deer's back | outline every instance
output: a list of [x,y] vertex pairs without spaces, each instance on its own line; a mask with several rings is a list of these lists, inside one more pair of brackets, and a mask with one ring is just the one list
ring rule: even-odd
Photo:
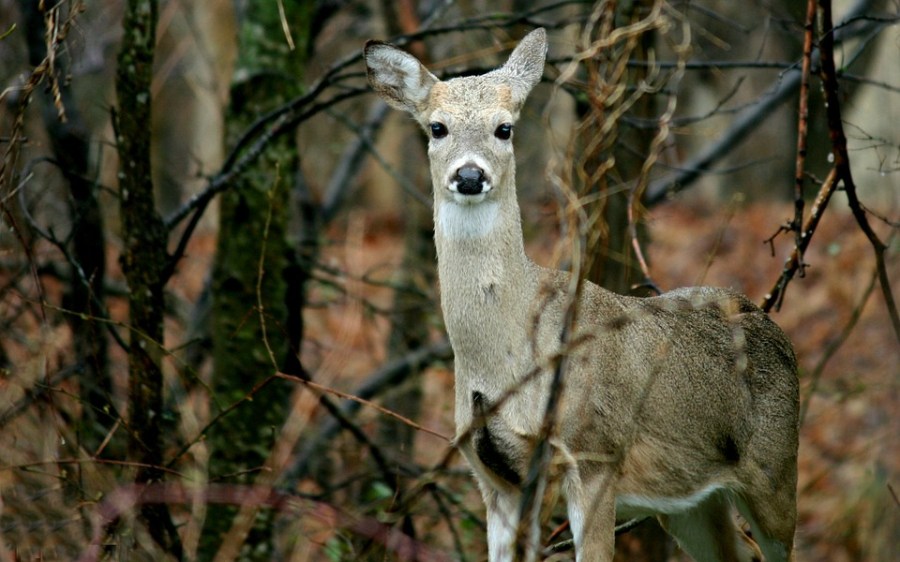
[[[796,451],[798,387],[795,356],[788,338],[766,314],[741,294],[725,289],[702,287],[679,289],[655,298],[642,299],[619,296],[588,283],[584,288],[578,332],[566,377],[566,419],[582,421],[567,427],[565,439],[574,452],[616,455],[627,449],[638,465],[654,466],[646,472],[662,482],[682,481],[687,489],[701,484],[709,475],[667,474],[667,470],[678,472],[680,466],[695,466],[700,459],[724,469],[746,462],[764,464],[760,451]],[[558,276],[560,295],[565,277]],[[560,314],[563,301],[558,301],[556,314]],[[602,451],[597,451],[598,435]],[[547,313],[555,307],[548,303]]]

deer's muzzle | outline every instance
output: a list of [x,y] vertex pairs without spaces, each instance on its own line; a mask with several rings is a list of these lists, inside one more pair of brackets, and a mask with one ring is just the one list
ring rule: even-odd
[[456,186],[456,191],[465,195],[476,195],[482,192],[484,188],[485,179],[484,172],[481,168],[474,165],[465,165],[458,169],[453,179]]

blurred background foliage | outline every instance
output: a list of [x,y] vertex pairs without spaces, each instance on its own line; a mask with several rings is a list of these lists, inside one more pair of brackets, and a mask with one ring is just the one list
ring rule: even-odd
[[[800,2],[337,0],[0,0],[0,428],[0,560],[485,560],[483,509],[475,483],[448,440],[452,435],[452,355],[440,325],[425,139],[409,117],[388,110],[367,88],[360,50],[368,37],[389,40],[413,52],[442,78],[496,67],[524,32],[543,25],[551,36],[548,66],[517,127],[518,180],[528,252],[541,264],[564,266],[571,257],[564,217],[573,193],[588,222],[589,278],[613,290],[638,294],[700,283],[732,286],[759,302],[786,288],[771,312],[794,340],[800,357],[803,412],[797,560],[890,560],[900,548],[897,421],[900,354],[890,285],[900,276],[895,234],[900,216],[900,5],[894,0],[844,0],[834,3],[838,92],[860,207],[882,251],[862,230],[843,185],[834,192],[789,285],[780,281],[803,221],[808,220],[835,164],[822,82],[818,35],[814,35],[806,127],[799,118],[806,5]],[[650,520],[617,537],[617,560],[686,560]],[[564,510],[555,509],[545,521],[548,546],[566,540]],[[156,201],[156,211],[125,217],[136,193]],[[118,60],[152,64],[143,86]],[[141,41],[139,22],[153,16],[155,41]],[[134,161],[147,157],[150,171],[128,184]],[[798,134],[805,139],[797,193]],[[157,213],[163,238],[136,236],[151,233]],[[144,122],[133,118],[143,102],[151,105]],[[571,558],[571,550],[549,551],[549,559]],[[139,326],[148,317],[160,338]],[[135,280],[148,281],[143,301]]]

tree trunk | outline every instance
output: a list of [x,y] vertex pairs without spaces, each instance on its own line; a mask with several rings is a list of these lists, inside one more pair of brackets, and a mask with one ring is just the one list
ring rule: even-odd
[[[162,360],[165,270],[168,258],[166,250],[167,237],[163,222],[155,208],[150,162],[151,85],[157,13],[157,3],[153,0],[129,0],[126,5],[122,43],[117,62],[116,87],[118,101],[116,141],[120,162],[120,201],[123,226],[123,246],[122,267],[129,289],[130,335],[129,350],[129,460],[137,464],[136,483],[142,484],[162,481],[163,450],[162,426],[164,410]],[[148,504],[141,506],[139,517],[155,541],[167,552],[180,556],[178,537],[165,504]]]
[[[302,330],[302,300],[304,291],[288,285],[304,274],[297,270],[310,264],[296,256],[288,241],[290,189],[300,162],[290,136],[273,140],[258,161],[234,180],[234,184],[220,196],[218,240],[211,284],[212,306],[213,391],[215,404],[225,407],[244,399],[255,387],[279,370],[295,374],[303,370],[297,358]],[[240,68],[251,78],[233,88],[227,126],[230,134],[246,130],[263,109],[273,107],[297,94],[296,86],[302,82],[310,6],[286,7],[291,34],[298,47],[291,56],[273,59],[288,62],[288,68],[273,69],[266,48],[284,48],[283,42],[274,45],[254,32],[257,28],[282,29],[275,5],[267,2],[250,2],[241,22]],[[212,450],[211,478],[223,474],[240,475],[228,481],[250,483],[273,449],[277,432],[286,419],[293,386],[280,378],[269,383],[210,429],[208,442]],[[249,560],[270,560],[274,555],[274,512],[260,511],[246,541]],[[233,507],[210,506],[201,551],[214,551],[238,510]],[[293,77],[289,83],[274,75],[280,72]]]

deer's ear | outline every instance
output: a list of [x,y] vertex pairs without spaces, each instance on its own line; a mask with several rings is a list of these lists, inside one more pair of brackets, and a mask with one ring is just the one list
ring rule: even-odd
[[364,50],[368,81],[375,91],[392,107],[415,114],[422,110],[432,88],[439,80],[432,74],[413,56],[391,45],[378,41],[371,40],[366,43]]
[[543,74],[547,51],[547,39],[545,29],[537,28],[524,37],[516,47],[507,61],[500,70],[508,75],[513,91],[513,100],[518,105],[522,105],[531,90],[540,80]]

